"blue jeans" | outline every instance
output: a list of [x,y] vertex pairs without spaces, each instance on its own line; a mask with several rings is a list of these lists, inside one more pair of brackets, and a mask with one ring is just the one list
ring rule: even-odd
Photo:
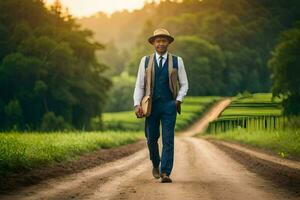
[[[145,120],[145,136],[147,139],[147,143],[149,151],[150,159],[152,161],[153,167],[159,167],[161,161],[160,173],[165,173],[170,176],[173,167],[174,153],[174,131],[176,120],[177,113],[176,104],[176,100],[169,100],[157,99],[152,102],[152,109],[151,113]],[[162,151],[162,155],[160,160],[158,141],[160,135],[160,121],[162,125],[162,145],[163,143]]]

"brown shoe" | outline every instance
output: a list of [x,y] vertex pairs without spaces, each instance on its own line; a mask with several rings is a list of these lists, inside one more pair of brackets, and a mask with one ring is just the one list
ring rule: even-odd
[[152,176],[153,174],[154,178],[159,179],[160,178],[160,174],[158,166],[157,168],[155,167],[153,167],[152,172]]
[[161,176],[161,183],[171,183],[172,181],[172,180],[166,173],[162,173]]

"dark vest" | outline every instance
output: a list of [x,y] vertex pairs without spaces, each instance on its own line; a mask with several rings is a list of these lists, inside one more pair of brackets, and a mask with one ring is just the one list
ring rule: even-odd
[[165,101],[168,101],[173,99],[172,93],[169,86],[168,64],[168,59],[164,62],[163,67],[159,67],[157,62],[156,61],[156,54],[154,58],[155,78],[153,92],[153,100],[160,98]]
[[[158,67],[158,63],[156,61],[156,54],[154,53],[151,55],[146,56],[145,65],[145,78],[144,76],[145,86],[144,91],[145,95],[151,95],[152,99],[161,97],[167,100],[169,99],[169,92],[171,92],[172,98],[174,100],[175,100],[178,94],[179,87],[178,76],[178,60],[177,56],[173,55],[169,53],[163,67],[161,69]],[[166,82],[169,84],[167,90],[166,86]],[[171,62],[169,62],[169,58],[172,58]],[[156,80],[160,82],[156,84],[155,85]],[[151,73],[152,69],[154,73]],[[156,88],[154,92],[154,87],[156,87]],[[151,57],[151,61],[150,63],[150,59]],[[154,95],[155,92],[155,97]]]

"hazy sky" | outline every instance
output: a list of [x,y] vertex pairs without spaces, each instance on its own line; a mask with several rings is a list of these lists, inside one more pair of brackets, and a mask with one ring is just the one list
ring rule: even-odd
[[[110,14],[111,13],[118,10],[128,9],[129,10],[137,9],[142,7],[144,3],[144,0],[61,0],[61,3],[66,7],[68,7],[71,14],[77,16],[77,17],[88,16],[95,13],[99,11],[103,11]],[[55,0],[45,0],[45,2],[51,3]]]

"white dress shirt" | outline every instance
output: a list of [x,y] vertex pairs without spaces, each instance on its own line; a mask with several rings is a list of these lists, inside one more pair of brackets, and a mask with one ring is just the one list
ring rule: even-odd
[[[141,60],[139,66],[134,92],[133,97],[134,102],[134,106],[139,105],[144,95],[144,84],[145,64],[145,60],[146,56],[144,56]],[[182,58],[178,56],[178,69],[179,89],[178,94],[176,98],[176,100],[183,102],[183,98],[186,96],[188,89],[188,81],[187,76]],[[163,56],[162,67],[167,58],[168,50],[166,53],[161,56]],[[155,51],[156,57],[156,61],[159,66],[159,60],[160,54],[156,53]]]
[[[159,54],[156,52],[155,51],[156,56],[155,54],[157,65],[158,67],[159,65],[160,57],[159,59],[160,55],[161,54]],[[163,59],[162,62],[162,66],[163,66],[167,58],[167,56],[168,52],[164,52],[166,53],[161,56],[163,56],[162,59]]]

